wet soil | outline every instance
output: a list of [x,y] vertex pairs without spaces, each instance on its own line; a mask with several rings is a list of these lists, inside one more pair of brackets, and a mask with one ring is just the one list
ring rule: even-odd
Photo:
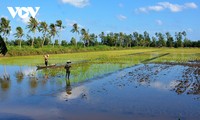
[[25,96],[19,98],[15,97],[11,97],[1,101],[0,106],[0,119],[44,119],[75,120],[103,120],[130,120],[134,119],[139,120],[186,120],[190,119],[194,120],[198,120],[200,116],[200,71],[199,62],[192,62],[188,63],[168,63],[160,64],[156,63],[148,64],[141,64],[112,73],[105,75],[96,77],[84,82],[77,84],[71,84],[69,79],[64,87],[44,93]]

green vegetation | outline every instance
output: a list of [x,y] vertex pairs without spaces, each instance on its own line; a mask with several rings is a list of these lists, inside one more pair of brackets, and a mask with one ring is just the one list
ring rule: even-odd
[[[50,54],[49,60],[49,64],[60,64],[64,65],[69,58],[73,64],[71,70],[71,82],[78,82],[90,79],[97,76],[101,76],[110,73],[114,72],[121,69],[133,66],[137,64],[143,63],[160,62],[160,63],[165,62],[177,62],[181,63],[186,62],[193,60],[200,61],[200,48],[170,48],[172,49],[166,48],[142,48],[140,49],[132,49],[101,51],[85,52],[81,52],[62,54]],[[23,56],[5,57],[1,57],[0,62],[1,65],[28,66],[30,66],[34,70],[36,65],[44,65],[44,61],[43,56],[39,55],[33,56]],[[57,68],[53,69],[34,71],[30,74],[36,75],[36,73],[42,76],[48,75],[50,77],[55,77],[59,80],[55,80],[60,83],[65,82],[64,77],[56,77],[57,76],[65,76],[65,69],[61,67],[62,68]],[[40,49],[46,49],[45,48],[38,48]]]
[[[70,42],[67,40],[61,40],[61,31],[65,31],[65,27],[60,19],[55,22],[57,23],[50,23],[49,25],[45,22],[40,22],[31,16],[25,29],[28,29],[28,34],[24,33],[23,28],[19,26],[15,28],[16,32],[13,35],[15,36],[16,40],[8,40],[11,30],[10,21],[2,16],[0,23],[0,35],[4,37],[4,40],[8,48],[10,56],[27,55],[38,55],[46,53],[51,54],[65,53],[78,51],[78,52],[94,50],[99,49],[97,50],[102,50],[115,49],[127,48],[138,47],[167,47],[171,48],[173,47],[177,48],[181,47],[200,47],[200,40],[192,41],[187,38],[187,33],[184,31],[180,32],[176,32],[174,37],[168,32],[164,33],[156,32],[154,36],[150,37],[149,33],[145,30],[144,33],[133,32],[132,34],[127,34],[122,32],[116,33],[111,32],[106,34],[103,31],[99,34],[89,33],[89,30],[85,28],[80,28],[76,22],[70,32],[77,34],[76,37],[72,37]],[[43,33],[39,36],[35,33]],[[28,35],[32,33],[34,35]],[[113,48],[107,48],[111,46]],[[18,49],[18,45],[19,47],[21,49]],[[40,49],[43,48],[45,49]]]

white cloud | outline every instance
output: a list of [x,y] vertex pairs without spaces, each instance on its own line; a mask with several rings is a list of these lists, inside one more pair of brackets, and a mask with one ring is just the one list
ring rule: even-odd
[[117,18],[122,21],[127,19],[127,17],[123,15],[118,15]]
[[90,5],[89,0],[62,0],[63,4],[64,3],[70,4],[76,7],[82,8],[89,5],[89,3]]
[[159,11],[163,10],[164,8],[161,6],[150,6],[149,5],[148,10]]
[[27,18],[21,18],[21,21],[25,24],[27,24],[29,21],[30,17],[25,17]]
[[185,6],[187,8],[191,8],[195,9],[199,7],[194,3],[193,2],[191,3],[185,3],[184,7]]
[[162,2],[158,3],[158,4],[167,9],[171,9],[169,10],[173,12],[178,12],[183,10],[185,8],[181,5],[176,4],[172,4],[168,2]]
[[141,7],[135,10],[137,13],[142,13],[140,12],[147,13],[150,11],[156,11],[158,12],[163,10],[168,9],[172,12],[179,12],[184,10],[185,9],[196,9],[198,7],[195,3],[191,2],[192,3],[186,3],[182,5],[169,3],[170,2],[161,2],[157,3],[157,5],[145,7]]
[[160,20],[156,20],[156,23],[159,25],[163,25],[163,22]]
[[80,98],[83,94],[87,94],[87,98],[89,99],[88,93],[88,89],[84,86],[83,85],[76,87],[72,88],[68,88],[65,92],[61,92],[58,96],[58,99],[61,100],[65,99],[70,100],[76,99]]
[[77,23],[77,21],[68,19],[66,19],[67,25],[71,27],[72,27],[76,22],[79,28],[84,28],[84,26]]

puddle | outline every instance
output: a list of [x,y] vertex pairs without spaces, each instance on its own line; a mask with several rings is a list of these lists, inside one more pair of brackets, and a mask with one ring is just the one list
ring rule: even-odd
[[[103,120],[101,119],[108,120],[112,119],[119,120],[128,120],[132,119],[147,120],[153,120],[157,119],[162,120],[166,120],[170,119],[174,120],[183,119],[183,120],[188,119],[197,120],[200,116],[200,82],[199,66],[194,67],[190,65],[172,64],[151,64],[141,64],[104,75],[97,76],[81,82],[76,83],[75,81],[71,80],[67,81],[63,76],[64,71],[61,71],[55,74],[54,72],[49,70],[36,73],[34,71],[35,68],[23,67],[20,69],[17,67],[6,67],[7,71],[17,70],[19,72],[10,72],[10,81],[5,81],[1,80],[0,99],[0,119],[54,119],[59,119],[64,120],[68,119],[72,120],[83,119],[92,120],[96,119]],[[98,66],[88,67],[87,70]],[[117,65],[115,69],[120,69]],[[45,73],[49,73],[46,78]]]

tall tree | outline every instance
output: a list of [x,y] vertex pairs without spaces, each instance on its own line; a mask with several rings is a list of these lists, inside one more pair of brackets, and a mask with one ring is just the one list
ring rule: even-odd
[[95,44],[99,44],[97,42],[97,35],[96,35],[93,33],[89,35],[90,37],[89,36],[90,40],[90,42],[94,47]]
[[84,48],[86,43],[88,47],[90,43],[90,38],[89,31],[87,31],[83,28],[82,27],[81,32],[82,37],[81,38],[84,42]]
[[103,32],[102,31],[100,35],[99,33],[99,37],[101,38],[101,42],[104,46],[105,44],[105,33]]
[[126,35],[125,33],[124,37],[125,36],[124,42],[126,45],[126,47],[130,47],[129,46],[131,47],[132,38],[132,34]]
[[115,47],[117,46],[117,42],[119,41],[119,33],[114,33],[114,37]]
[[124,35],[121,31],[119,34],[120,46],[121,47],[123,43],[124,37]]
[[137,47],[139,45],[140,41],[138,40],[139,36],[138,32],[133,32],[133,39],[135,42]]
[[145,46],[148,46],[149,48],[151,40],[150,39],[149,33],[146,31],[145,30],[144,35]]
[[48,25],[46,22],[40,22],[39,31],[40,31],[44,34],[43,35],[42,48],[44,45],[44,41],[45,43],[47,33],[49,32]]
[[7,51],[8,51],[5,43],[2,37],[1,36],[0,34],[0,54],[6,55]]
[[86,41],[84,37],[86,33],[86,31],[83,27],[81,30],[81,38],[83,41],[84,46],[85,48]]
[[[51,38],[53,37],[53,40],[57,34],[57,32],[55,24],[50,24],[49,29],[50,27],[50,29],[49,33]],[[54,48],[55,41],[53,42],[53,46]]]
[[17,39],[18,37],[20,44],[19,45],[21,49],[21,43],[23,35],[24,37],[23,29],[21,27],[17,27],[16,29],[16,33],[14,34]]
[[186,31],[183,31],[182,34],[184,36],[184,40],[183,43],[184,47],[188,47],[192,45],[191,44],[190,40],[188,40],[186,36],[187,36],[187,35]]
[[3,17],[2,16],[0,23],[0,35],[1,33],[4,37],[5,44],[7,40],[7,36],[10,35],[11,28],[10,23],[11,22],[7,19]]
[[167,41],[166,44],[167,47],[173,47],[173,42],[174,42],[173,38],[169,32],[166,32]]
[[176,47],[182,47],[182,32],[178,32],[178,34],[176,31],[175,35],[176,39]]
[[156,47],[157,46],[156,43],[156,37],[153,36],[152,39],[152,41],[150,45],[152,47]]
[[61,42],[61,35],[62,29],[66,28],[65,27],[64,25],[63,27],[62,20],[57,20],[55,25],[59,28],[60,33],[59,38]]
[[[76,22],[74,25],[73,23],[73,29],[71,31],[72,33],[76,33],[76,41],[77,39],[77,35],[79,34],[79,28]],[[75,40],[76,45],[77,47],[77,41],[76,42]]]
[[144,46],[145,44],[145,42],[143,34],[139,34],[137,40],[138,38],[137,42],[138,41],[140,46]]
[[31,16],[28,23],[27,28],[30,30],[28,31],[33,33],[33,37],[31,45],[32,48],[34,44],[35,34],[38,29],[39,22],[34,18]]
[[165,39],[164,40],[164,35],[161,33],[155,33],[155,34],[158,39],[158,45],[159,47],[163,47],[166,46]]

